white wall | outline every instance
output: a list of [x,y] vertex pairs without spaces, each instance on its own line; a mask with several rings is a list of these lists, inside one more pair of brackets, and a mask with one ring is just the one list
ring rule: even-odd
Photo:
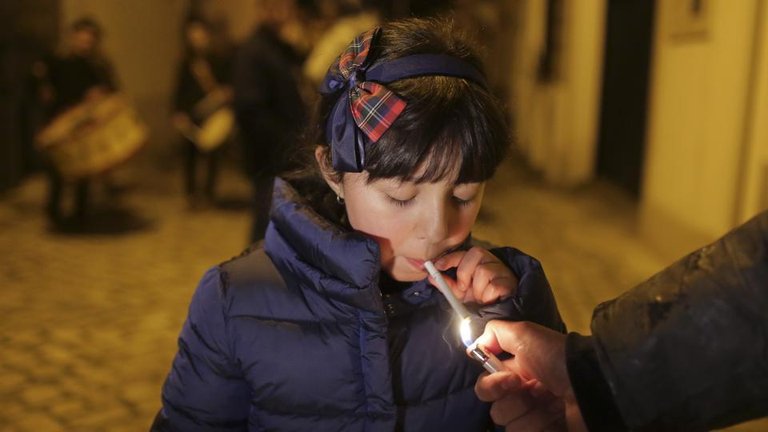
[[757,43],[754,52],[757,56],[754,60],[754,85],[751,93],[753,97],[749,106],[750,111],[748,118],[750,123],[747,127],[747,135],[745,145],[744,165],[742,174],[740,211],[737,221],[742,222],[762,210],[768,209],[768,1],[763,0],[758,15],[760,21],[758,26]]
[[602,72],[606,0],[575,2],[563,2],[561,57],[558,78],[550,83],[537,82],[537,66],[544,42],[546,2],[535,0],[517,0],[511,4],[517,16],[514,25],[512,54],[514,58],[510,84],[516,139],[532,166],[542,172],[547,180],[554,184],[572,187],[593,178]]
[[[672,19],[691,8],[690,0],[665,0],[657,2],[649,101],[648,128],[639,221],[641,233],[667,257],[673,258],[716,238],[732,227],[768,206],[768,39],[768,0],[705,0],[701,4],[708,8],[704,25]],[[534,0],[509,0],[514,16],[511,46],[513,61],[510,77],[511,101],[515,118],[516,139],[529,162],[553,184],[569,186],[589,181],[593,175],[599,112],[606,0],[564,2],[561,66],[558,79],[550,83],[538,83],[536,73],[544,41],[545,2]],[[680,29],[698,31],[704,28],[704,33],[680,36]]]
[[187,7],[187,0],[61,0],[62,29],[67,29],[71,22],[83,15],[89,15],[98,21],[105,29],[104,50],[113,62],[121,89],[134,102],[139,113],[151,129],[150,144],[145,153],[167,155],[174,154],[167,151],[175,136],[168,123],[172,88],[175,78],[176,64],[180,56],[181,36],[180,26]]
[[736,206],[739,199],[739,182],[745,136],[747,108],[756,0],[743,0],[735,2],[711,0],[705,4],[711,7],[706,35],[699,37],[672,36],[676,24],[670,20],[670,6],[676,2],[658,2],[651,89],[646,165],[641,202],[642,229],[647,238],[668,256],[677,256],[721,235],[736,223]]

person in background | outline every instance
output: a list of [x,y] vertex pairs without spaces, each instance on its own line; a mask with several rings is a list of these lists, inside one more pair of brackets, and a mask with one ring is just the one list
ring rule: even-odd
[[[205,203],[214,203],[218,167],[222,146],[211,149],[201,149],[195,139],[195,133],[205,120],[218,110],[228,106],[232,98],[232,91],[230,85],[231,71],[229,58],[212,47],[211,25],[199,17],[191,17],[184,26],[185,54],[178,67],[172,122],[183,138],[184,166],[184,189],[190,205],[193,208]],[[207,172],[201,196],[197,182],[197,166],[201,159]]]
[[296,37],[296,23],[299,17],[295,0],[256,0],[257,20],[253,33],[238,49],[235,56],[233,71],[234,106],[246,171],[252,182],[252,208],[253,218],[250,239],[252,243],[262,238],[268,222],[274,176],[287,166],[292,151],[305,122],[306,111],[305,104],[301,96],[298,71],[303,58],[288,41]]
[[[41,82],[40,97],[46,109],[46,116],[49,122],[70,108],[78,104],[99,99],[112,92],[117,91],[117,87],[111,63],[101,51],[102,29],[96,21],[84,16],[71,24],[67,38],[67,47],[63,53],[37,65],[36,73]],[[62,200],[66,183],[57,169],[49,162],[45,162],[49,186],[46,212],[53,225],[59,227],[68,222],[82,224],[86,217],[91,179],[85,178],[77,180],[74,185],[74,208],[71,215],[64,215]]]
[[327,0],[323,3],[331,4],[337,17],[331,25],[322,33],[309,53],[302,67],[303,74],[313,89],[320,85],[327,71],[328,66],[355,36],[379,24],[380,20],[379,12],[365,3],[361,0]]
[[569,430],[610,431],[702,431],[722,428],[768,415],[768,235],[768,212],[763,212],[711,244],[691,253],[620,297],[601,304],[594,311],[591,337],[572,333],[566,336],[532,323],[491,322],[477,342],[495,353],[505,351],[516,356],[504,362],[508,371],[481,376],[475,385],[480,399],[493,402],[494,421],[509,430],[545,430],[560,419],[527,391],[527,382],[537,381],[566,403]]
[[409,19],[374,28],[356,37],[331,66],[323,83],[317,114],[308,127],[304,147],[298,151],[306,165],[275,180],[273,209],[265,238],[239,257],[210,269],[199,284],[179,339],[178,351],[162,390],[163,406],[153,424],[152,431],[430,431],[483,432],[493,430],[488,405],[477,399],[472,388],[482,366],[465,357],[457,318],[444,296],[434,289],[423,264],[433,259],[457,297],[467,304],[479,326],[493,318],[531,320],[558,331],[565,331],[551,290],[539,262],[512,247],[482,247],[473,241],[470,234],[481,206],[485,185],[508,152],[509,134],[498,102],[489,91],[474,46],[457,31],[450,21]]

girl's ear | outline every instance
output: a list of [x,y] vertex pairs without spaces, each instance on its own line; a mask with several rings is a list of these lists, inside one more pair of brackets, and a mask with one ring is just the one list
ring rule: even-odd
[[334,170],[332,166],[329,165],[327,155],[330,148],[318,145],[315,149],[315,158],[324,180],[339,198],[344,198],[343,187],[339,173]]

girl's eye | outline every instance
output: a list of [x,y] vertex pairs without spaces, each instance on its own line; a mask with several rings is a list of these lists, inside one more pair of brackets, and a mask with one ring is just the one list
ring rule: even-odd
[[413,202],[414,198],[409,198],[404,200],[395,198],[387,194],[387,198],[394,204],[399,207],[405,207],[407,206]]
[[460,206],[467,206],[471,204],[474,200],[474,197],[469,198],[467,199],[463,199],[459,197],[455,196],[453,196],[453,198],[454,202]]

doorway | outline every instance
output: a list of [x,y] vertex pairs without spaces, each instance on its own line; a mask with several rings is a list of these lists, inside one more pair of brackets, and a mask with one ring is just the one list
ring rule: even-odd
[[646,0],[609,0],[607,7],[604,66],[597,157],[597,175],[619,186],[637,199],[640,194],[644,160],[650,72],[652,50],[655,2]]
[[27,1],[1,2],[0,7],[0,191],[11,188],[19,183],[24,176],[39,167],[38,157],[33,145],[33,136],[42,118],[32,79],[32,67],[33,63],[52,51],[58,38],[58,0],[31,0]]

